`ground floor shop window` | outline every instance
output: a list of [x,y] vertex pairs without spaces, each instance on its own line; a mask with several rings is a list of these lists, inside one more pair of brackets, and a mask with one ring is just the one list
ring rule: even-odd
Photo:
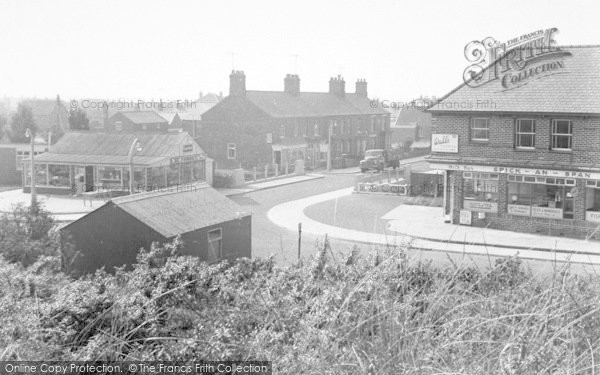
[[508,213],[516,215],[558,219],[562,218],[567,219],[574,219],[574,190],[575,180],[571,179],[563,179],[529,176],[518,176],[508,175],[508,203],[509,201]]
[[179,166],[176,164],[172,164],[167,167],[167,186],[171,186],[179,184]]
[[152,190],[156,190],[165,187],[166,177],[166,171],[165,167],[155,167],[151,168],[151,177],[150,181],[151,181],[149,188]]
[[48,185],[48,176],[47,165],[45,164],[35,164],[35,181],[36,185]]
[[48,165],[49,179],[49,183],[51,186],[70,187],[70,179],[69,166],[65,165]]
[[98,166],[98,178],[100,185],[104,187],[109,186],[117,186],[122,184],[122,167]]
[[489,173],[463,172],[464,184],[463,183],[464,192],[464,198],[467,200],[486,201],[497,202],[498,199],[499,174]]
[[193,163],[193,180],[196,181],[205,181],[206,177],[205,176],[206,172],[205,171],[205,160],[198,160]]
[[586,182],[586,189],[585,193],[586,201],[586,214],[588,221],[590,217],[598,218],[600,215],[600,180],[590,180]]

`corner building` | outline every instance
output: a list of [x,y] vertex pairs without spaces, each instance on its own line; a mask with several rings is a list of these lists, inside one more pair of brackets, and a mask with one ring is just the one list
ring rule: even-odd
[[537,75],[519,80],[503,79],[504,75],[516,76],[518,72],[500,67],[498,77],[479,86],[463,84],[427,110],[433,115],[432,154],[428,159],[431,167],[445,171],[444,213],[456,224],[568,237],[600,239],[600,46],[561,47],[536,59],[529,60],[523,69],[533,69],[554,60],[556,69],[544,71]]

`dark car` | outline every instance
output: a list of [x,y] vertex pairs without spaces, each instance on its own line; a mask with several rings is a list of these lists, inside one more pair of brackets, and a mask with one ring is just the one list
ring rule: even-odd
[[381,149],[373,149],[365,151],[364,159],[360,161],[360,168],[363,173],[369,170],[374,169],[378,171],[381,171],[387,167],[390,167],[394,169],[398,168],[399,164],[399,159],[397,156],[397,154],[392,151]]

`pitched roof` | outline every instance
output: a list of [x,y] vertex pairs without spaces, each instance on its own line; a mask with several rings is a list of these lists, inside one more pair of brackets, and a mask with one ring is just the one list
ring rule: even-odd
[[116,116],[119,113],[124,116],[132,122],[136,124],[167,123],[169,122],[153,110],[147,111],[121,111],[112,116]]
[[270,116],[280,118],[333,116],[338,115],[356,115],[379,114],[388,114],[388,112],[379,108],[372,108],[369,99],[353,93],[347,93],[342,97],[329,93],[305,92],[301,92],[297,95],[291,95],[287,93],[278,91],[253,91],[251,90],[246,92],[246,98]]
[[240,206],[208,185],[204,183],[188,187],[190,189],[185,191],[174,189],[166,191],[135,194],[112,199],[111,202],[167,238],[217,224],[249,216]]
[[[449,93],[427,110],[433,112],[464,112],[466,107],[468,111],[495,112],[521,112],[587,114],[600,114],[600,46],[570,46],[561,48],[563,53],[554,55],[552,60],[538,60],[519,72],[513,70],[502,74],[501,78],[489,82],[478,87],[471,87],[464,83]],[[530,72],[529,67],[533,68],[546,66],[529,78],[520,80],[513,85],[511,80],[506,88],[502,85],[502,77],[506,74],[512,74],[507,81],[516,75]],[[554,64],[555,69],[545,64]],[[562,62],[562,69],[557,62]]]
[[49,130],[53,130],[51,120],[55,120],[51,116],[55,110],[60,110],[58,124],[61,128],[62,132],[68,131],[68,113],[64,102],[53,99],[26,99],[21,102],[31,109],[34,121],[38,128],[45,131]]
[[392,126],[392,128],[415,127],[419,123],[423,125],[429,125],[431,122],[431,114],[423,111],[417,107],[412,106],[408,106],[402,108],[398,114],[395,122]]
[[111,133],[69,132],[64,135],[56,144],[51,147],[49,152],[36,156],[36,162],[59,163],[77,163],[93,165],[103,164],[122,165],[129,165],[128,153],[132,143],[137,138],[142,146],[142,150],[136,153],[134,161],[136,165],[149,165],[173,157],[180,156],[181,144],[193,144],[195,148],[195,154],[204,153],[201,149],[188,134],[183,132],[177,133],[149,134]]

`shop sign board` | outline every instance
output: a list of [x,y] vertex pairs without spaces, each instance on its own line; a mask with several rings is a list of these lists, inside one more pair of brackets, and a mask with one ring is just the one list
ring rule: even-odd
[[432,134],[431,149],[432,152],[449,153],[458,153],[458,134]]
[[543,177],[570,178],[575,179],[579,178],[584,179],[600,179],[600,173],[596,172],[576,171],[563,171],[547,169],[526,168],[514,167],[484,166],[457,164],[437,163],[432,161],[428,165],[434,169],[452,170],[470,172],[481,172],[505,174],[521,175]]
[[586,221],[597,223],[600,223],[600,212],[598,211],[587,211],[586,214]]
[[531,216],[533,217],[553,219],[562,219],[563,217],[563,213],[562,209],[546,207],[542,207],[534,206],[532,207],[531,208]]
[[522,216],[527,216],[527,217],[531,216],[531,208],[530,206],[509,204],[507,207],[507,212],[509,215]]
[[170,158],[170,163],[172,166],[178,164],[191,162],[195,161],[202,160],[205,158],[203,154],[195,154],[193,155],[187,155],[176,157],[174,157]]
[[481,212],[498,213],[498,204],[494,202],[466,200],[465,200],[463,202],[463,208],[469,210],[474,211]]

